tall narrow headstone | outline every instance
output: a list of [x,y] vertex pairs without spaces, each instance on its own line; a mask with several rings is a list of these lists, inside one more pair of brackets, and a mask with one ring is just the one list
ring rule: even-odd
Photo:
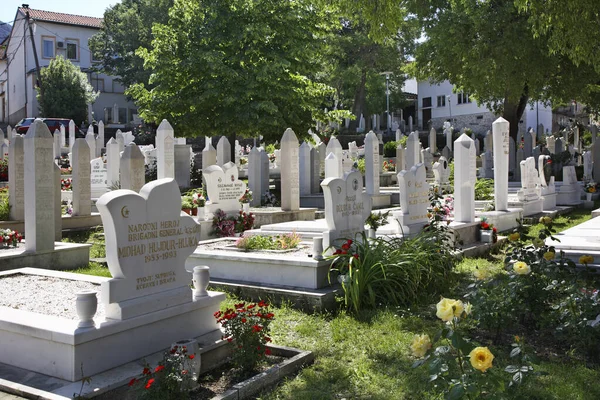
[[[343,174],[343,149],[339,141],[336,137],[331,137],[326,147],[326,154],[327,156],[331,153],[335,154],[336,160],[339,164],[339,168],[340,174]],[[342,175],[338,176],[341,177]]]
[[583,159],[584,181],[588,181],[592,180],[593,166],[592,156],[592,152],[591,151],[587,151],[583,153]]
[[119,182],[120,162],[120,158],[119,145],[115,138],[111,138],[107,143],[106,147],[107,165],[107,183],[109,187],[115,187]]
[[22,136],[17,136],[11,140],[9,148],[8,172],[9,178],[9,189],[10,219],[13,220],[23,221],[24,219],[24,163],[24,140]]
[[53,156],[53,141],[52,136],[48,128],[40,119],[36,119],[31,125],[24,139],[24,201],[27,212],[25,216],[26,252],[36,252],[53,250],[55,237],[55,174]]
[[60,136],[60,132],[58,129],[54,131],[53,138],[53,146],[54,158],[58,160],[61,156]]
[[442,148],[441,156],[442,156],[448,160],[451,159],[452,155],[452,153],[449,147],[448,146],[444,146],[443,150]]
[[535,167],[535,161],[532,156],[527,158],[527,159],[520,162],[521,176],[521,189],[517,193],[518,200],[523,202],[534,201],[539,199],[541,195],[541,189],[538,185],[539,181],[539,174]]
[[[102,120],[98,122],[98,138],[97,136],[98,141],[97,148],[101,149],[105,147],[105,141],[104,124]],[[98,157],[101,154],[97,154]]]
[[261,198],[267,189],[262,186],[262,172],[263,174],[261,163],[261,152],[255,145],[248,154],[248,188],[253,194],[253,198],[249,205],[252,207],[257,207],[261,205]]
[[85,139],[76,139],[73,150],[72,178],[72,190],[73,216],[85,216],[91,214],[91,180],[90,151]]
[[475,144],[476,154],[478,157],[481,153],[480,152],[480,140],[477,138],[474,139]]
[[379,162],[379,142],[376,135],[372,130],[365,136],[365,181],[367,194],[372,195],[376,195],[380,193],[380,178],[381,166]]
[[222,166],[227,163],[231,161],[231,145],[229,141],[226,136],[221,136],[217,144],[216,155],[217,161],[217,165]]
[[90,155],[90,159],[96,158],[96,141],[92,125],[90,125],[87,132],[85,139],[89,147]]
[[341,169],[337,158],[333,152],[332,152],[327,155],[325,162],[325,167],[324,174],[325,178],[339,178],[343,176],[343,170]]
[[493,154],[494,164],[494,183],[495,205],[496,211],[508,211],[508,169],[509,147],[509,122],[500,116],[492,125],[493,145],[494,150]]
[[575,151],[579,153],[581,152],[580,139],[580,135],[579,128],[580,127],[576,126],[574,128],[574,143]]
[[492,133],[492,132],[488,130],[484,138],[484,151],[488,151],[493,152],[494,144]]
[[65,126],[62,124],[60,124],[60,146],[62,147],[66,147],[66,137]]
[[565,151],[565,146],[564,148],[565,141],[563,141],[563,139],[559,137],[559,138],[556,139],[555,144],[555,154],[560,154]]
[[435,128],[432,127],[429,134],[429,146],[431,153],[435,153],[437,150],[437,133],[435,129]]
[[202,168],[203,170],[208,167],[212,165],[217,165],[217,154],[215,149],[212,144],[211,138],[206,137],[205,143],[205,147],[202,151]]
[[91,198],[96,199],[100,197],[107,192],[109,187],[108,180],[108,174],[106,166],[101,156],[90,161],[91,177],[90,176],[91,190]]
[[423,164],[418,164],[413,166],[408,170],[401,171],[397,176],[399,189],[401,212],[393,214],[401,225],[403,234],[413,234],[421,230],[428,222],[428,207],[430,203],[429,198],[429,185],[426,181],[426,172]]
[[174,177],[181,189],[190,187],[191,183],[191,145],[183,144],[175,144],[174,147]]
[[409,115],[408,122],[408,126],[409,132],[412,132],[413,130],[413,119],[412,114],[410,117]]
[[61,187],[61,171],[59,166],[55,162],[52,167],[53,177],[54,205],[54,239],[56,243],[62,240],[62,222]]
[[320,167],[320,172],[324,173],[325,169],[325,159],[328,155],[327,151],[327,147],[324,142],[320,142],[317,146],[318,153],[319,157]]
[[119,122],[119,108],[117,103],[114,103],[112,111],[112,121],[114,124],[118,124]]
[[455,162],[454,179],[454,220],[457,222],[469,223],[474,221],[475,214],[474,211],[474,188],[476,181],[476,154],[474,141],[465,134],[462,134],[454,143]]
[[299,181],[300,195],[309,195],[311,191],[311,147],[307,142],[303,142],[299,150]]
[[261,171],[260,178],[261,196],[262,197],[266,191],[270,189],[270,163],[269,156],[267,152],[261,149],[260,154],[260,167]]
[[433,178],[433,172],[432,168],[433,164],[433,155],[430,151],[430,147],[425,149],[421,150],[421,162],[425,165],[427,178]]
[[494,165],[493,157],[493,153],[489,151],[487,151],[481,154],[482,166],[480,176],[482,178],[486,178],[490,179],[494,177],[493,169]]
[[535,167],[537,170],[538,166],[538,161],[539,157],[542,153],[542,149],[540,145],[538,145],[534,147],[532,151],[532,156],[534,159],[535,163]]
[[294,211],[299,210],[299,198],[300,194],[299,187],[299,142],[294,132],[289,127],[284,133],[281,142],[281,156],[284,161],[281,166],[281,207],[283,211]]
[[593,177],[594,181],[599,182],[600,182],[600,141],[596,141],[596,142],[592,147],[593,169]]
[[76,136],[75,132],[76,126],[74,121],[72,120],[70,120],[69,125],[69,152],[70,154],[72,152],[72,148],[74,144]]
[[320,162],[318,150],[316,148],[312,148],[310,152],[310,192],[313,194],[318,194],[320,191]]
[[420,144],[417,132],[411,132],[408,137],[406,144],[406,151],[405,156],[407,169],[411,168],[419,162],[420,158]]
[[449,126],[444,130],[444,134],[446,139],[446,145],[449,149],[451,153],[452,150],[452,144],[453,146],[452,137],[453,133],[452,132],[452,128],[453,127]]
[[157,179],[171,178],[175,177],[174,131],[170,123],[164,118],[157,129],[156,138],[156,145]]
[[405,152],[405,150],[400,143],[397,147],[396,150],[396,173],[406,169]]
[[139,192],[145,183],[145,172],[144,155],[136,144],[132,143],[126,146],[121,157],[121,162],[120,181],[122,189],[127,189]]
[[547,148],[551,155],[552,154],[556,154],[555,138],[554,136],[550,136],[546,138]]
[[525,159],[531,157],[533,148],[534,145],[532,141],[533,139],[531,134],[532,130],[530,131],[525,133],[524,136],[524,144],[523,151]]
[[124,151],[125,147],[125,138],[123,134],[120,130],[117,130],[116,135],[115,133],[115,138],[119,146],[119,151],[122,152]]

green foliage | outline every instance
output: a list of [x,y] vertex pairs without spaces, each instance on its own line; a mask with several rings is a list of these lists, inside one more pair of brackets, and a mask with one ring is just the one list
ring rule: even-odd
[[41,88],[37,88],[37,99],[39,103],[40,111],[40,115],[44,117],[57,117],[71,119],[77,122],[87,120],[87,104],[94,102],[99,93],[93,91],[92,86],[88,83],[87,75],[70,61],[65,59],[59,55],[50,61],[49,65],[40,71],[42,82]]
[[240,233],[253,228],[254,221],[255,219],[253,213],[246,213],[240,210],[237,216],[229,216],[219,208],[214,214],[212,225],[215,233],[219,237],[231,237],[236,235],[236,233]]
[[301,238],[297,233],[293,232],[287,234],[272,236],[254,235],[244,236],[236,242],[236,246],[246,251],[259,250],[282,250],[293,249],[297,247],[301,240]]
[[224,338],[230,343],[233,350],[232,358],[235,365],[246,371],[250,371],[254,370],[262,359],[271,353],[270,349],[266,347],[268,342],[271,342],[270,333],[270,325],[273,320],[274,314],[270,312],[269,305],[263,301],[248,304],[242,303],[238,303],[232,308],[227,308],[224,312],[220,311],[214,314],[218,323],[220,323],[225,333]]
[[486,178],[481,178],[476,181],[474,188],[475,194],[475,200],[494,200],[494,180]]
[[384,144],[384,157],[396,157],[396,149],[400,143],[400,141],[389,141]]
[[447,287],[449,274],[454,261],[453,256],[443,246],[442,237],[437,230],[422,232],[412,238],[387,238],[367,239],[364,233],[355,241],[347,240],[331,257],[333,271],[339,274],[344,292],[345,305],[348,310],[357,313],[365,309],[373,308],[380,304],[391,305],[407,305],[440,293]]
[[364,175],[366,170],[365,165],[365,159],[363,158],[359,158],[355,163],[355,167],[360,173]]
[[181,209],[192,209],[194,204],[193,205],[193,200],[191,196],[182,196],[181,201]]
[[288,126],[298,132],[305,132],[311,127],[313,114],[319,112],[322,103],[331,92],[331,88],[314,78],[322,67],[320,55],[325,44],[324,38],[335,24],[326,8],[311,7],[308,0],[290,2],[285,0],[206,0],[202,1],[176,0],[169,11],[168,22],[153,24],[152,32],[154,37],[150,49],[140,48],[135,54],[144,60],[144,66],[151,75],[149,86],[143,83],[134,84],[126,92],[136,100],[144,120],[157,122],[164,118],[171,122],[181,136],[222,135],[224,125],[235,127],[235,133],[242,136],[279,137]]
[[5,221],[9,220],[10,211],[9,196],[8,190],[7,190],[3,188],[1,189],[0,190],[0,221]]
[[365,221],[365,225],[369,226],[370,229],[376,230],[387,222],[387,218],[389,217],[390,213],[390,211],[388,211],[384,213],[378,212],[371,212],[369,216]]

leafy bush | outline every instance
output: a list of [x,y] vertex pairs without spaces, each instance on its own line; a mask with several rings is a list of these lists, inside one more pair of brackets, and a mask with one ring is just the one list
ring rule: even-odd
[[6,188],[0,188],[0,221],[4,221],[9,220],[10,210],[9,198],[8,187],[4,187]]
[[494,200],[494,180],[487,178],[483,178],[477,180],[474,187],[475,195],[475,200]]
[[273,236],[255,235],[245,236],[241,238],[236,242],[236,246],[247,251],[256,250],[283,250],[296,248],[302,239],[300,237],[296,232]]
[[389,141],[391,142],[386,142],[384,145],[384,157],[396,157],[396,149],[397,147],[400,143],[400,141]]
[[0,160],[0,181],[8,181],[8,159],[2,159],[4,160]]
[[331,270],[338,273],[344,292],[345,307],[349,310],[358,312],[365,308],[373,308],[379,304],[390,305],[406,305],[438,295],[447,288],[448,280],[454,259],[442,242],[443,238],[439,231],[434,230],[424,231],[411,238],[385,238],[367,239],[363,232],[356,241],[348,240],[330,258],[332,262]]

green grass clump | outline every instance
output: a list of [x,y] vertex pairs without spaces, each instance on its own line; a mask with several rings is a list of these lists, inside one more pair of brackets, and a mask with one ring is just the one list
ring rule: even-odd
[[273,236],[257,235],[244,236],[236,242],[236,247],[237,247],[246,251],[259,250],[280,250],[293,249],[297,247],[301,240],[301,236],[294,232],[286,234]]
[[75,270],[69,271],[67,272],[72,272],[81,274],[97,276],[108,277],[112,277],[107,267],[99,263],[94,262],[90,262],[87,267],[80,268]]
[[8,190],[1,188],[0,191],[0,221],[4,221],[9,220],[10,211],[9,196]]

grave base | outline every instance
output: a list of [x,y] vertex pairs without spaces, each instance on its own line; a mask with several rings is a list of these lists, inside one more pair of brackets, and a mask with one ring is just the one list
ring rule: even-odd
[[487,217],[488,223],[492,224],[496,227],[498,232],[508,231],[515,228],[520,224],[516,221],[522,219],[522,209],[517,208],[517,209],[510,208],[506,211],[492,211],[479,213],[477,216],[480,217]]
[[[102,225],[100,214],[95,212],[87,216],[64,216],[61,218],[63,230],[80,230]],[[11,229],[20,232],[24,232],[24,221],[20,220],[13,221],[0,221],[0,229]]]
[[[279,288],[312,289],[317,289],[329,286],[328,275],[331,262],[324,260],[317,261],[303,252],[248,252],[232,249],[228,250],[224,248],[227,244],[235,243],[229,237],[215,240],[200,242],[199,246],[186,261],[186,269],[191,272],[195,266],[209,265],[211,279],[221,279],[259,285],[268,285]],[[223,243],[219,249],[203,249],[202,244]],[[302,243],[308,247],[312,254],[312,243]]]
[[300,197],[300,206],[304,208],[311,208],[324,209],[324,196],[321,192],[320,194],[302,195]]
[[318,208],[303,208],[293,211],[284,211],[277,207],[271,208],[250,208],[250,210],[253,214],[255,218],[254,227],[260,227],[266,225],[294,221],[298,221],[315,220],[315,214]]
[[377,209],[390,207],[391,203],[391,194],[383,193],[379,193],[381,194],[370,195],[371,199],[372,210],[373,209]]
[[556,204],[559,205],[577,205],[581,204],[581,198],[579,190],[564,191],[560,191],[557,193]]
[[[208,296],[197,298],[192,301],[192,291],[190,290],[188,303],[122,321],[110,320],[103,318],[95,319],[96,327],[88,328],[77,328],[78,321],[4,307],[0,307],[0,358],[3,363],[72,382],[110,369],[167,348],[176,341],[203,335],[219,329],[213,315],[219,308],[220,302],[225,299],[225,294],[217,292],[209,292]],[[3,275],[19,273],[39,275],[47,275],[69,279],[88,281],[98,283],[109,278],[96,277],[60,272],[51,272],[30,268],[4,272]]]
[[514,208],[521,208],[523,211],[523,216],[528,216],[538,214],[543,211],[543,206],[544,200],[540,198],[540,199],[528,201],[509,201],[508,203],[509,207]]
[[593,210],[595,206],[595,202],[592,200],[593,201],[589,201],[585,200],[584,202],[583,200],[583,206],[585,209],[589,209]]
[[545,194],[547,195],[542,194],[543,206],[543,210],[546,211],[551,211],[556,209],[557,201],[557,195],[556,193],[553,193],[549,194]]
[[449,226],[453,236],[454,246],[460,247],[464,245],[468,245],[474,243],[478,241],[479,223],[478,221],[469,223],[457,222],[451,222]]
[[75,269],[87,266],[89,262],[89,256],[90,244],[81,244],[62,242],[55,242],[55,249],[53,250],[30,253],[25,253],[25,245],[23,241],[17,248],[7,249],[0,251],[0,271],[4,271],[28,267],[36,267],[42,269]]

